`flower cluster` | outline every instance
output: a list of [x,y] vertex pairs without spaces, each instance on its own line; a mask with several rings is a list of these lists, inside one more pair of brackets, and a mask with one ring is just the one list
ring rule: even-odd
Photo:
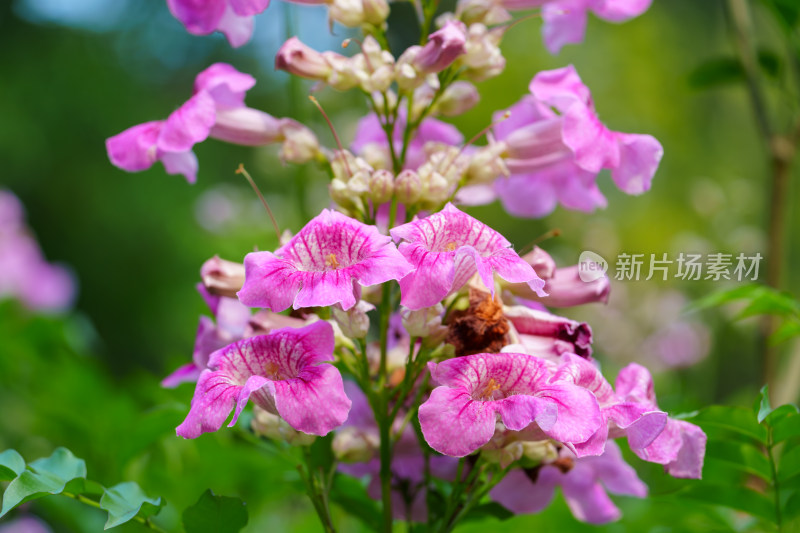
[[[139,125],[107,140],[109,159],[125,171],[143,170],[159,159],[168,171],[194,181],[198,165],[191,146],[209,137],[248,146],[278,143],[285,162],[318,164],[329,178],[330,205],[274,250],[248,253],[241,263],[212,258],[202,267],[199,289],[214,316],[201,318],[191,362],[164,379],[164,386],[196,381],[191,407],[177,433],[190,439],[235,423],[249,402],[253,404],[252,432],[301,447],[334,432],[330,445],[341,475],[369,476],[368,494],[381,499],[388,531],[393,518],[441,523],[445,531],[482,498],[491,498],[518,514],[536,512],[548,505],[558,484],[577,519],[600,524],[620,516],[605,491],[644,497],[648,489],[624,461],[614,440],[623,438],[638,458],[660,464],[675,477],[701,477],[706,435],[696,426],[671,417],[657,406],[649,371],[634,363],[622,369],[612,387],[593,357],[591,326],[553,313],[551,309],[608,301],[609,278],[581,281],[576,266],[561,267],[539,246],[522,256],[502,234],[458,208],[499,199],[511,215],[540,218],[560,206],[588,212],[607,203],[594,181],[607,168],[616,186],[630,195],[647,192],[662,155],[661,145],[650,135],[613,132],[599,120],[589,90],[572,66],[534,74],[527,94],[470,141],[443,119],[465,112],[479,101],[477,83],[500,74],[506,65],[500,46],[515,10],[542,7],[545,40],[550,50],[581,40],[587,11],[616,23],[644,12],[649,0],[460,0],[455,10],[436,19],[436,29],[402,52],[391,51],[386,31],[389,6],[381,0],[331,0],[326,3],[332,20],[365,31],[353,54],[316,50],[291,36],[274,57],[276,68],[315,82],[315,90],[360,91],[369,107],[350,146],[323,147],[307,126],[245,106],[244,97],[256,80],[226,64],[214,64],[197,76],[193,96],[165,120]],[[169,0],[170,10],[195,34],[223,31],[234,46],[244,43],[252,30],[252,16],[267,7],[267,2],[218,1],[204,3]],[[452,486],[446,511],[426,507],[443,482]],[[436,3],[420,2],[420,28],[430,28]],[[314,500],[324,522],[326,505]]]

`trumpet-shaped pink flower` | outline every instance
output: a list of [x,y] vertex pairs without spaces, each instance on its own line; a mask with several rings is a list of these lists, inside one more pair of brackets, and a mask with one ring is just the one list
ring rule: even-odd
[[[664,465],[667,472],[674,477],[685,478],[701,478],[707,437],[698,426],[685,421],[669,418],[664,429],[648,446],[640,448],[632,447],[632,451],[644,460]],[[647,369],[635,363],[631,363],[620,371],[615,383],[616,393],[622,400],[640,405],[653,411],[658,410],[652,379]]]
[[[457,128],[444,122],[431,118],[423,120],[409,144],[406,155],[405,168],[415,169],[424,164],[427,158],[424,149],[426,143],[433,142],[456,146],[463,142],[463,137]],[[379,149],[386,152],[386,158],[388,159],[389,142],[378,118],[374,113],[370,113],[359,121],[354,139],[351,145],[351,150],[355,153],[361,155],[370,147]],[[406,112],[403,106],[399,112],[393,133],[393,142],[396,149],[402,146],[404,132],[406,125]]]
[[235,298],[216,296],[209,293],[203,284],[198,284],[197,289],[209,307],[216,320],[205,316],[201,316],[198,328],[191,362],[178,368],[160,382],[163,387],[172,388],[184,382],[196,382],[201,372],[208,367],[209,358],[212,353],[242,338],[251,317],[250,309],[242,304]]
[[346,420],[351,403],[344,391],[342,377],[334,366],[325,362],[333,359],[334,341],[333,329],[327,322],[319,321],[300,329],[286,328],[277,330],[267,335],[253,337],[239,341],[213,353],[209,361],[209,369],[204,370],[199,378],[189,414],[177,430],[177,434],[185,438],[195,438],[203,433],[219,430],[235,405],[235,413],[229,426],[233,426],[250,398],[260,407],[281,417],[296,430],[315,435],[325,435]]
[[555,380],[545,361],[530,355],[514,353],[472,355],[429,364],[433,381],[439,385],[419,408],[419,418],[425,439],[433,449],[450,456],[465,456],[489,442],[495,431],[496,419],[500,419],[507,428],[513,431],[528,430],[542,433],[545,439],[549,438],[565,443],[583,442],[596,432],[602,422],[597,401],[591,392],[572,383]]
[[400,281],[401,291],[401,304],[410,309],[419,309],[437,304],[452,291],[458,290],[477,272],[488,289],[494,292],[493,272],[511,283],[525,283],[540,296],[547,295],[542,290],[544,283],[529,264],[522,260],[511,248],[511,243],[500,234],[474,218],[461,211],[448,203],[440,213],[393,228],[390,232],[395,241],[404,241],[399,246],[400,252],[416,269]]
[[224,34],[231,46],[236,47],[242,46],[251,38],[253,30],[253,17],[262,12],[269,6],[269,0],[167,0],[167,4],[171,12],[186,28],[188,32],[197,35],[207,35],[215,31],[219,31]]
[[345,311],[356,304],[357,283],[368,286],[401,279],[413,268],[400,254],[388,236],[381,235],[375,227],[363,224],[341,213],[325,209],[311,221],[286,244],[274,252],[254,252],[245,256],[245,283],[238,295],[241,302],[248,306],[269,308],[277,313],[293,305],[294,309],[305,307],[328,306],[339,303]]
[[568,446],[580,456],[593,455],[601,455],[606,448],[608,440],[625,436],[631,449],[640,453],[647,448],[662,434],[668,422],[667,414],[659,409],[653,404],[636,402],[617,395],[593,363],[571,354],[564,354],[561,359],[562,363],[554,375],[554,379],[572,383],[591,391],[599,403],[602,422],[597,431],[588,439],[580,443],[571,444]]
[[526,217],[540,217],[550,213],[558,203],[570,209],[589,211],[606,206],[606,201],[595,182],[597,174],[603,169],[610,169],[612,178],[619,189],[629,194],[639,195],[648,190],[663,153],[660,143],[650,135],[620,133],[609,130],[599,119],[594,109],[589,90],[582,82],[572,65],[565,68],[541,72],[535,76],[530,85],[532,95],[526,96],[510,109],[511,117],[495,126],[496,137],[507,145],[507,164],[511,177],[498,179],[494,188],[510,214]]
[[520,342],[527,348],[527,352],[540,357],[557,356],[567,353],[575,354],[588,359],[591,355],[592,332],[589,325],[552,314],[542,310],[532,309],[526,306],[512,306],[504,308],[503,314],[510,321],[520,338]]
[[526,304],[530,305],[535,303],[553,307],[571,307],[593,302],[607,303],[610,291],[610,279],[604,274],[593,281],[584,281],[579,277],[579,265],[557,268],[555,263],[548,253],[536,246],[533,251],[521,257],[531,265],[537,273],[545,282],[544,291],[548,294],[543,299],[523,284],[510,285],[509,289],[516,295],[524,299],[533,301]]
[[114,165],[131,173],[148,169],[157,161],[162,162],[168,174],[182,174],[191,184],[196,181],[198,162],[192,147],[210,137],[232,143],[253,146],[267,144],[283,140],[288,128],[297,126],[296,122],[289,119],[276,119],[269,114],[244,106],[244,95],[256,82],[252,76],[239,72],[228,64],[218,63],[210,66],[196,77],[193,96],[165,120],[149,122],[132,127],[106,140],[106,147],[109,158]]
[[516,514],[539,513],[552,502],[556,487],[560,486],[565,499],[576,519],[593,524],[602,524],[620,519],[621,513],[605,492],[642,498],[647,496],[647,487],[638,477],[635,470],[625,462],[619,449],[614,443],[610,443],[602,456],[577,458],[566,449],[562,449],[561,455],[555,463],[526,470],[516,469],[509,473],[490,493],[491,498]]

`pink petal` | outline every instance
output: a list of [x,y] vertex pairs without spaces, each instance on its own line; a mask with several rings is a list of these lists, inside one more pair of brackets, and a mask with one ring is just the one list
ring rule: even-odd
[[505,209],[512,215],[527,218],[540,218],[549,214],[555,209],[558,199],[554,185],[547,178],[545,174],[516,175],[506,179],[502,178],[495,181],[495,188]]
[[241,16],[249,16],[256,15],[266,10],[271,0],[227,0],[235,13]]
[[569,507],[576,519],[593,524],[602,524],[620,519],[621,513],[611,500],[602,486],[594,477],[590,466],[576,463],[575,467],[561,481],[562,491]]
[[553,54],[558,54],[561,48],[566,44],[577,44],[582,42],[585,34],[587,19],[585,0],[565,0],[558,2],[551,2],[542,7],[542,17],[544,22],[542,32],[547,49]]
[[539,470],[535,484],[522,469],[511,470],[505,477],[490,493],[491,498],[516,514],[530,514],[537,513],[545,509],[551,502],[555,493],[555,489],[563,475],[554,467],[544,466]]
[[253,76],[240,72],[227,63],[215,63],[198,74],[195,79],[194,92],[206,91],[210,94],[218,106],[231,107],[240,107],[244,105],[245,93],[255,85],[256,81]]
[[599,17],[605,20],[613,22],[622,22],[638,16],[646,11],[650,6],[653,0],[603,0],[599,5],[592,8],[592,11]]
[[454,252],[448,252],[438,253],[429,251],[420,243],[400,243],[399,248],[400,253],[414,266],[415,270],[401,279],[399,283],[401,290],[401,305],[413,310],[433,306],[440,302],[451,290],[455,276]]
[[231,46],[237,48],[247,43],[250,39],[253,33],[254,21],[252,16],[244,16],[238,15],[229,5],[226,9],[216,28],[223,33]]
[[[540,72],[536,74],[529,85],[529,89],[536,99],[556,109],[564,115],[574,104],[581,104],[585,106],[591,106],[591,95],[588,87],[584,84],[573,66],[569,65],[566,67]],[[561,10],[565,9],[559,5],[551,4],[554,9]],[[577,13],[573,9],[572,14]]]
[[238,299],[246,306],[267,308],[277,313],[291,307],[302,283],[297,275],[297,269],[288,261],[277,257],[270,252],[255,252],[245,255],[245,281],[243,287],[237,294]]
[[537,395],[550,400],[556,404],[558,409],[558,418],[554,426],[544,432],[550,437],[561,442],[578,443],[588,440],[597,430],[603,422],[596,399],[590,391],[567,383],[557,382],[538,388]]
[[195,143],[203,141],[207,138],[215,120],[215,106],[213,98],[207,92],[199,92],[193,96],[185,103],[168,117],[161,130],[158,140],[158,148],[165,152],[185,152],[190,150]]
[[171,175],[180,174],[184,176],[188,183],[195,184],[198,168],[198,161],[196,155],[190,150],[185,152],[163,152],[158,156],[164,166],[167,173]]
[[430,446],[435,450],[446,455],[457,457],[465,456],[489,442],[495,430],[495,407],[492,402],[484,402],[474,401],[462,390],[439,387],[433,390],[427,401],[419,407],[419,418],[423,435]]
[[612,441],[608,443],[605,453],[599,457],[594,457],[583,459],[590,462],[598,479],[604,484],[607,490],[615,494],[644,498],[648,493],[648,487],[638,477],[635,469],[626,463],[617,444]]
[[228,376],[207,369],[202,372],[198,380],[191,406],[190,411],[185,420],[175,429],[178,435],[185,438],[196,438],[203,433],[216,431],[220,429],[231,412],[236,397],[241,387],[232,383]]
[[563,141],[574,152],[575,162],[580,168],[592,173],[597,173],[603,168],[615,168],[619,165],[620,157],[620,149],[615,134],[608,129],[599,119],[593,109],[586,105],[572,105],[564,116],[563,129]]
[[660,143],[653,137],[649,135],[617,133],[620,153],[619,165],[611,171],[612,178],[619,189],[626,193],[636,195],[641,194],[650,189],[651,181],[658,167],[663,154],[663,149]]
[[188,363],[188,364],[181,366],[161,381],[161,386],[167,388],[176,388],[179,384],[187,382],[196,382],[198,379],[203,369],[198,367],[193,363]]
[[[306,368],[300,375],[299,379],[274,382],[275,407],[279,415],[296,430],[315,435],[323,436],[344,423],[347,418],[351,405],[351,401],[344,392],[341,374],[335,367],[329,364],[321,364],[317,366]],[[324,409],[315,407],[324,405]]]
[[124,170],[131,172],[146,170],[156,161],[157,155],[156,143],[164,121],[152,121],[132,127],[106,140],[106,146],[109,159],[116,166]]
[[205,35],[211,33],[216,30],[221,19],[227,7],[227,0],[167,0],[168,7],[171,12],[186,28],[190,33],[198,35]]

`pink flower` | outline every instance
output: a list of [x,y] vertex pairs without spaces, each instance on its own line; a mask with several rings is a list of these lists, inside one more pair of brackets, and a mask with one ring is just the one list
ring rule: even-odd
[[216,296],[209,293],[203,284],[198,284],[197,289],[211,310],[216,320],[216,325],[213,319],[206,316],[201,316],[197,332],[191,363],[181,366],[168,376],[162,380],[161,385],[167,388],[173,388],[184,382],[196,382],[202,371],[208,367],[209,358],[212,353],[242,338],[245,334],[245,330],[251,317],[250,309],[242,304],[235,298]]
[[536,272],[545,282],[544,289],[547,297],[541,297],[532,291],[524,284],[515,284],[508,287],[518,297],[551,307],[572,307],[593,302],[607,303],[610,291],[610,280],[605,274],[592,281],[583,281],[579,275],[578,265],[558,268],[548,253],[536,246],[533,251],[521,257],[532,266]]
[[595,365],[590,362],[571,354],[564,354],[561,359],[562,363],[554,375],[554,379],[572,383],[591,391],[599,403],[602,423],[596,432],[589,439],[568,446],[580,456],[603,454],[608,440],[625,436],[632,450],[645,450],[662,434],[668,422],[667,414],[659,410],[655,404],[643,403],[629,400],[616,394]]
[[419,418],[425,439],[433,449],[449,456],[465,456],[489,442],[494,433],[497,417],[509,430],[518,431],[527,429],[563,443],[581,442],[591,437],[602,423],[597,401],[591,392],[574,384],[555,380],[544,360],[528,355],[516,353],[479,354],[450,359],[438,364],[428,363],[434,383],[440,384],[419,408]]
[[494,187],[506,209],[513,215],[527,217],[541,217],[551,212],[559,203],[568,208],[587,212],[606,205],[606,200],[594,182],[601,169],[610,169],[613,182],[625,193],[638,195],[648,190],[663,153],[660,143],[653,136],[612,132],[600,121],[594,109],[589,90],[582,82],[572,65],[561,69],[539,72],[529,85],[532,95],[526,96],[510,109],[511,117],[494,127],[497,139],[507,144],[507,164],[511,177],[498,179]]
[[[456,146],[460,145],[463,141],[463,137],[457,128],[444,122],[431,118],[423,120],[409,144],[406,155],[405,168],[410,169],[416,169],[428,160],[424,150],[425,143],[433,142]],[[351,145],[351,150],[358,155],[364,155],[365,151],[371,148],[376,148],[386,154],[385,160],[390,161],[388,139],[376,114],[370,113],[359,121],[354,139]],[[396,151],[402,147],[403,135],[406,125],[406,115],[405,108],[400,109],[393,133],[393,141]]]
[[207,35],[215,31],[223,32],[232,47],[239,47],[249,41],[253,31],[253,17],[262,12],[269,6],[269,0],[167,0],[167,4],[171,12],[186,28],[188,32],[197,35]]
[[76,284],[73,276],[66,268],[46,261],[38,244],[26,227],[23,207],[15,195],[8,191],[0,190],[0,299],[7,297],[15,298],[31,310],[48,312],[65,310],[72,305],[76,294]]
[[296,309],[304,307],[329,306],[340,302],[344,311],[356,305],[357,283],[368,286],[400,279],[413,269],[401,255],[388,236],[381,235],[375,227],[366,225],[338,212],[325,209],[286,244],[273,253],[267,252],[250,253],[245,258],[245,283],[238,295],[243,304],[253,307],[265,307],[277,312],[292,306]]
[[511,248],[511,243],[500,234],[474,218],[461,211],[448,203],[440,213],[393,228],[390,232],[395,241],[404,241],[399,246],[400,253],[414,266],[414,271],[400,280],[401,294],[401,304],[410,309],[418,309],[435,305],[453,291],[458,290],[477,272],[488,289],[494,294],[493,272],[509,282],[527,284],[534,291],[543,296],[542,288],[544,283],[536,274],[532,267],[520,258]]
[[546,46],[551,53],[557,54],[563,45],[581,43],[584,37],[587,20],[587,13],[591,10],[597,17],[610,22],[621,23],[640,15],[648,9],[652,0],[558,0],[547,2],[542,9],[542,15],[544,22],[542,31]]
[[[681,478],[701,478],[707,437],[699,427],[691,423],[669,418],[664,429],[652,443],[642,448],[631,447],[633,452],[646,461],[662,464],[670,475]],[[631,363],[620,371],[615,383],[617,396],[628,402],[638,404],[650,410],[658,410],[652,379],[647,369],[635,363]]]
[[617,520],[622,514],[605,492],[642,498],[647,496],[647,487],[638,477],[635,470],[625,462],[619,449],[614,443],[610,443],[604,454],[598,457],[577,458],[566,449],[562,449],[561,456],[555,463],[524,470],[516,469],[509,473],[490,493],[491,498],[516,514],[539,513],[552,502],[556,486],[560,486],[565,499],[576,519],[594,524],[601,524]]
[[177,429],[177,434],[185,438],[195,438],[203,433],[219,430],[235,406],[234,417],[228,426],[233,426],[250,398],[256,405],[283,418],[294,429],[310,434],[323,436],[346,421],[351,402],[345,394],[340,373],[334,366],[323,362],[333,360],[334,340],[333,329],[327,322],[319,321],[298,329],[288,328],[276,330],[269,334],[241,340],[213,353],[209,361],[209,368],[202,372],[198,381],[190,411],[183,423]]
[[114,165],[129,172],[143,171],[149,168],[157,161],[161,161],[169,174],[182,174],[191,183],[195,182],[199,162],[192,150],[193,145],[210,137],[237,144],[256,146],[283,140],[285,129],[297,124],[289,119],[276,119],[266,113],[244,106],[244,95],[256,82],[252,76],[239,72],[228,64],[215,63],[196,76],[194,95],[165,120],[149,122],[132,127],[105,141],[109,158]]
[[592,331],[588,324],[575,321],[540,310],[534,309],[524,306],[504,307],[503,314],[510,321],[519,337],[520,342],[525,346],[527,352],[540,357],[557,357],[566,353],[575,354],[582,357],[590,358],[592,351]]

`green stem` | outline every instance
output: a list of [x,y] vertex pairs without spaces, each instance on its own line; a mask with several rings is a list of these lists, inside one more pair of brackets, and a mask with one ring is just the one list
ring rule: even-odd
[[383,509],[383,532],[390,533],[393,529],[392,499],[391,490],[391,462],[392,458],[391,423],[388,412],[387,362],[389,321],[391,313],[391,293],[392,287],[388,282],[382,285],[382,299],[380,311],[380,357],[378,377],[378,398],[374,411],[379,430],[379,437],[380,479]]
[[315,472],[312,463],[311,453],[309,447],[303,446],[303,455],[305,463],[305,469],[302,465],[298,465],[298,471],[305,482],[307,487],[308,494],[322,524],[323,528],[326,533],[336,533],[330,514],[327,498],[327,490],[324,484],[324,476],[322,482]]
[[773,455],[773,449],[774,445],[773,438],[773,430],[770,426],[768,430],[768,435],[767,452],[771,470],[773,483],[775,512],[776,522],[779,533],[782,531],[782,521],[781,504],[780,489],[776,464]]

